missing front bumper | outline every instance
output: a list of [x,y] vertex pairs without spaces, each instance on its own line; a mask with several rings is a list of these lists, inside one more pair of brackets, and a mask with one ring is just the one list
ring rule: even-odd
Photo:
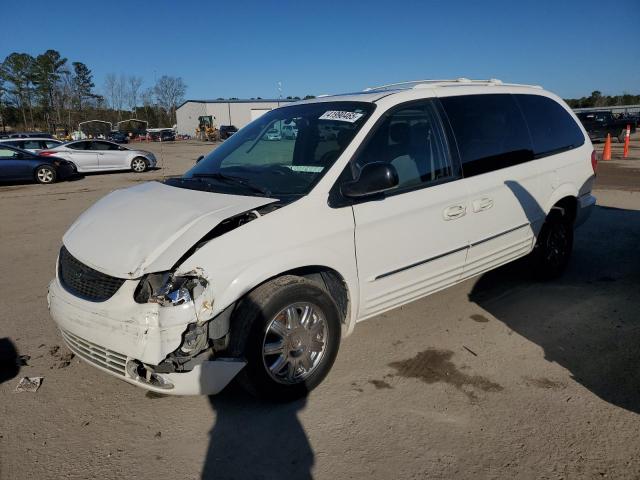
[[142,371],[140,368],[143,364],[137,360],[112,351],[94,343],[85,340],[65,330],[60,330],[68,348],[80,358],[96,368],[132,384],[154,392],[175,395],[211,395],[219,393],[239,372],[247,363],[239,359],[223,358],[203,362],[188,372],[164,373],[156,373],[146,367]]

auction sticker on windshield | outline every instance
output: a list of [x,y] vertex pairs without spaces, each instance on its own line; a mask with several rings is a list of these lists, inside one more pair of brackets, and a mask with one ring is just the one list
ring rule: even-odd
[[346,122],[353,123],[363,116],[363,114],[349,111],[327,111],[319,117],[319,120],[327,120],[342,121]]

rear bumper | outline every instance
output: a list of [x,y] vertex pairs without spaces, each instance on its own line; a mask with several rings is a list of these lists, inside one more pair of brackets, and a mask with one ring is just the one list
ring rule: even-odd
[[145,389],[165,394],[180,395],[215,394],[222,390],[244,366],[245,362],[235,359],[219,359],[201,362],[188,372],[153,374],[160,380],[150,383],[136,372],[136,365],[144,364],[150,371],[182,343],[182,335],[188,324],[193,322],[193,309],[189,304],[182,307],[161,307],[155,304],[136,304],[133,299],[131,287],[137,282],[126,282],[114,296],[105,302],[91,302],[75,297],[64,289],[56,278],[49,284],[48,301],[50,313],[60,330],[63,338],[69,349],[85,361],[104,372]]
[[575,227],[582,225],[590,216],[596,204],[596,198],[589,193],[584,195],[583,195],[578,198],[578,206],[577,210],[576,215]]

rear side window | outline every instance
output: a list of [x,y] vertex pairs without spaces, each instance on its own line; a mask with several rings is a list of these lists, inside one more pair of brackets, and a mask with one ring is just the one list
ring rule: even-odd
[[585,143],[584,135],[572,117],[562,106],[552,99],[543,96],[518,94],[514,95],[522,110],[528,124],[534,148],[536,158],[545,156],[579,147]]
[[42,148],[41,146],[41,142],[38,140],[28,140],[24,142],[24,146],[21,148],[33,150]]
[[469,95],[440,98],[452,128],[461,158],[464,176],[469,177],[516,165],[532,160],[534,156],[528,129],[518,105],[510,94],[486,94],[482,95]]
[[93,141],[95,142],[91,142],[91,150],[97,150],[101,151],[108,150],[117,150],[119,149],[118,145],[112,143],[100,141]]

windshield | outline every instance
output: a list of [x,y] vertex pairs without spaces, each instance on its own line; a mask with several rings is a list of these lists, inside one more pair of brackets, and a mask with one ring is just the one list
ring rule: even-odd
[[207,189],[226,192],[232,189],[236,193],[280,197],[306,195],[333,164],[351,141],[375,107],[372,103],[358,102],[321,102],[283,107],[266,113],[236,133],[210,153],[180,179],[175,179],[169,184],[185,188],[203,189],[198,183],[207,183]]

